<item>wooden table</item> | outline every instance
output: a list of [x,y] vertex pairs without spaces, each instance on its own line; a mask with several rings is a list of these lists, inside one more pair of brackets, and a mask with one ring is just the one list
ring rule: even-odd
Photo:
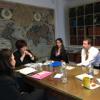
[[[43,86],[47,88],[51,89],[59,93],[73,98],[72,100],[76,100],[80,99],[87,100],[100,100],[100,87],[96,89],[92,90],[87,89],[81,86],[82,83],[83,82],[74,77],[77,75],[81,74],[85,72],[86,71],[82,70],[82,67],[75,67],[75,69],[69,70],[67,72],[67,76],[68,82],[66,84],[62,83],[60,79],[54,79],[53,77],[55,73],[50,76],[47,77],[41,80],[39,80],[32,78],[28,76],[25,76],[29,83],[30,82],[32,84],[36,83],[38,87],[39,86]],[[98,75],[98,76],[95,77],[99,77],[100,79],[100,71]],[[66,100],[65,98],[64,100]],[[69,98],[68,100],[70,100]]]

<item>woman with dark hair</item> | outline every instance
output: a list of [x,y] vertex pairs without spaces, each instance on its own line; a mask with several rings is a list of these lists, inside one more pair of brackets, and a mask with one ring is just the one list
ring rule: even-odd
[[28,93],[20,91],[19,87],[20,89],[20,87],[16,79],[15,78],[14,70],[13,69],[15,68],[15,64],[16,62],[14,58],[14,55],[13,55],[11,50],[7,49],[2,49],[0,52],[0,100],[9,100],[7,99],[12,100],[44,100],[43,95],[43,90],[37,89],[30,93]]
[[63,40],[61,38],[57,38],[56,41],[56,45],[52,48],[51,53],[50,59],[56,61],[63,61],[67,63],[68,63],[68,59],[66,51],[63,44]]
[[17,51],[14,52],[15,59],[16,61],[16,65],[14,66],[18,67],[25,64],[30,63],[34,62],[32,63],[36,62],[36,56],[32,54],[30,50],[28,50],[27,44],[25,40],[17,40],[15,46],[16,44]]

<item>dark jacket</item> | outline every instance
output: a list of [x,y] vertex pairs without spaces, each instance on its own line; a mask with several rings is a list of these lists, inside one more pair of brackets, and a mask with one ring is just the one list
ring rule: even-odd
[[[14,52],[15,59],[16,61],[16,65],[14,66],[18,67],[25,64],[30,63],[35,63],[36,61],[36,57],[34,56],[35,59],[33,60],[29,57],[31,56],[26,55],[22,63],[21,59],[20,61],[21,54],[18,50]],[[28,51],[31,53],[29,50]]]
[[66,62],[67,63],[68,63],[68,59],[66,51],[63,47],[61,50],[61,51],[60,55],[56,56],[56,50],[57,52],[56,46],[54,46],[51,51],[51,54],[50,59],[56,61],[61,61],[62,60]]
[[30,94],[28,93],[24,93],[26,92],[21,93],[19,90],[19,87],[17,83],[16,85],[16,81],[11,77],[6,75],[0,75],[0,100],[42,100],[43,92],[42,90],[36,90],[35,92],[31,92]]

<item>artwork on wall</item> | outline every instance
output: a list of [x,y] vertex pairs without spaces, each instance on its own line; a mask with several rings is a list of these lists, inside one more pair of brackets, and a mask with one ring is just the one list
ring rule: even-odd
[[[15,44],[16,40],[21,39],[25,39],[27,42],[31,50],[36,53],[36,54],[40,56],[44,56],[49,55],[51,46],[54,41],[55,34],[54,15],[54,10],[52,9],[47,8],[43,8],[32,6],[20,4],[14,3],[4,2],[0,2],[0,46],[1,48],[5,46],[13,49],[14,51],[15,49]],[[41,54],[41,51],[43,51],[45,52]]]

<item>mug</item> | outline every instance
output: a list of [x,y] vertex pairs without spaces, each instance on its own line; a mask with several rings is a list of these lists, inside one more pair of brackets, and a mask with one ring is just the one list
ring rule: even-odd
[[82,83],[84,87],[89,88],[90,86],[91,79],[89,77],[85,77],[84,76],[83,81]]

